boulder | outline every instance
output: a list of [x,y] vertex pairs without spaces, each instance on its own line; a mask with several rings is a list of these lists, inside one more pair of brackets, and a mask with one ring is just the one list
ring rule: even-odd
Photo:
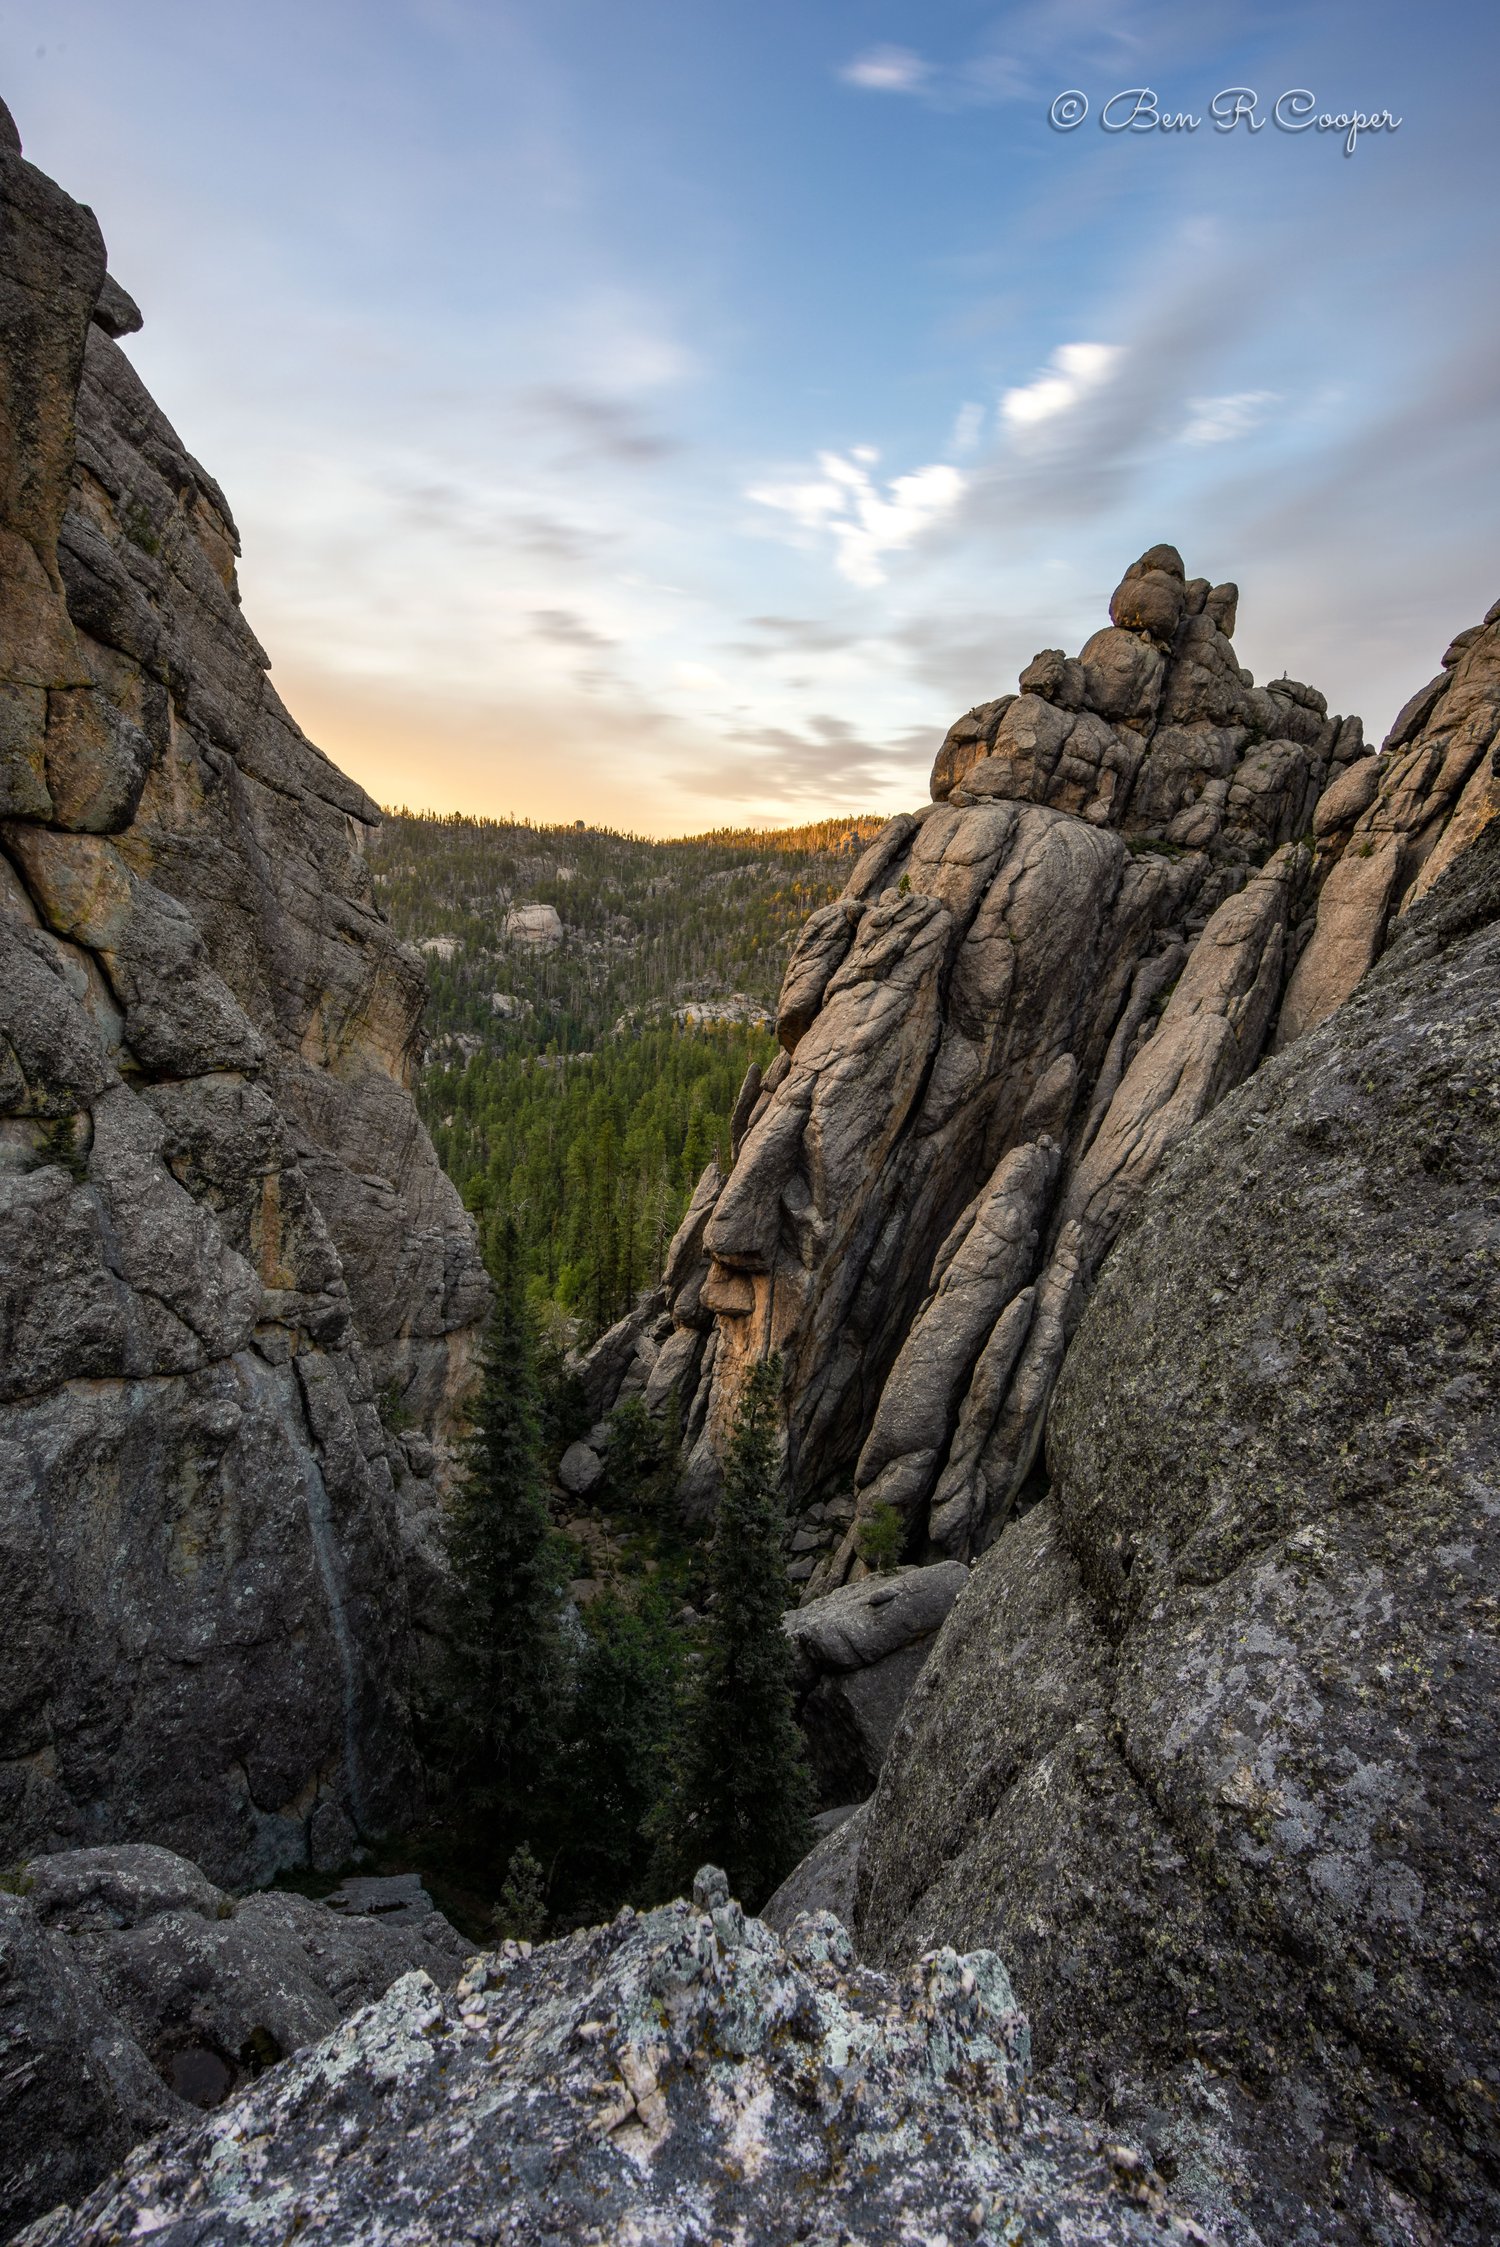
[[700,2241],[1059,2239],[1090,2247],[1207,2241],[1178,2215],[1143,2155],[1028,2093],[1028,2032],[998,1958],[939,1951],[895,1979],[854,1967],[846,1932],[828,1913],[799,1918],[784,1941],[730,1900],[723,1876],[704,1872],[694,1898],[534,1949],[517,1943],[473,1962],[446,1998],[425,1972],[410,1973],[321,2044],[287,2061],[202,2121],[172,2130],[72,2214],[62,2209],[22,2235],[26,2247],[104,2247],[148,2234],[170,2247],[211,2236],[218,2247],[263,2240],[270,2209],[279,2236],[304,2235],[421,2247],[479,2237],[646,2240],[674,2247]]
[[0,1894],[0,2025],[9,2072],[0,2114],[0,2221],[7,2229],[87,2191],[136,2141],[221,2101],[285,2056],[322,2037],[350,2011],[381,1994],[398,1976],[417,1969],[444,1986],[457,1978],[470,1949],[410,1879],[395,1913],[346,1917],[302,1895],[268,1892],[236,1901],[190,1863],[159,1847],[131,1845],[69,1852],[33,1860],[9,1876],[12,1893]]
[[1500,2233],[1500,2148],[1491,2088],[1500,2078],[1500,1997],[1487,1930],[1500,1903],[1494,1750],[1500,1345],[1493,1276],[1500,1240],[1500,827],[1492,823],[1397,926],[1384,956],[1344,1005],[1224,1101],[1164,1162],[1102,1274],[1062,1370],[1049,1431],[1050,1492],[978,1562],[919,1678],[867,1815],[854,1920],[863,1954],[893,1964],[937,1942],[998,1945],[1032,2014],[1040,2074],[1113,2127],[1139,2134],[1205,2224],[1237,2204],[1260,2239],[1343,2247],[1378,2239],[1475,2247]]
[[963,1562],[952,1561],[869,1577],[813,1600],[783,1617],[783,1627],[792,1645],[798,1709],[819,1794],[825,1803],[862,1798],[873,1789],[903,1708],[942,1623],[968,1576]]
[[571,1496],[583,1496],[596,1487],[604,1475],[604,1464],[598,1453],[583,1441],[573,1441],[563,1452],[558,1468],[558,1480]]
[[549,904],[533,903],[511,908],[506,915],[505,934],[511,941],[532,949],[543,950],[553,948],[563,942],[564,926],[556,908]]

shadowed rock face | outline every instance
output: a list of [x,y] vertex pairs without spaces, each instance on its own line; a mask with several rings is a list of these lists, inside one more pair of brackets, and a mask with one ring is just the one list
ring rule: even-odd
[[861,1801],[872,1791],[900,1713],[941,1626],[968,1575],[963,1562],[950,1562],[931,1567],[905,1569],[844,1587],[789,1612],[782,1620],[792,1651],[798,1718],[805,1731],[818,1800],[827,1807]]
[[376,911],[361,848],[376,809],[301,733],[279,702],[238,604],[235,529],[222,493],[185,451],[113,339],[140,323],[124,291],[109,282],[94,217],[22,160],[8,117],[0,137],[0,1274],[0,1544],[7,1580],[7,1625],[0,1651],[0,1861],[85,1840],[172,1842],[236,1884],[308,1857],[336,1863],[361,1828],[394,1823],[409,1809],[413,1772],[404,1695],[411,1629],[405,1565],[436,1492],[386,1440],[374,1396],[391,1383],[415,1422],[410,1452],[429,1475],[463,1387],[485,1286],[470,1227],[408,1097],[424,988],[421,969]]
[[1500,1518],[1500,827],[1490,824],[1401,922],[1386,955],[1336,1013],[1259,1071],[1173,1154],[1111,1258],[1065,1364],[1050,1424],[1051,1493],[977,1563],[915,1688],[866,1817],[855,1924],[863,1954],[893,1962],[934,1941],[998,1946],[1033,2017],[1042,2080],[1142,2136],[1198,2212],[1237,2200],[1277,2247],[1489,2242],[1500,2235],[1500,1993],[1496,1973]]
[[101,2246],[150,2234],[170,2247],[211,2239],[220,2247],[294,2233],[405,2247],[487,2238],[649,2241],[667,2247],[725,2238],[789,2247],[793,2241],[1035,2241],[1041,2247],[1211,2242],[1174,2212],[1144,2157],[1027,2093],[1028,2033],[998,1958],[941,1951],[894,1979],[854,1966],[845,1930],[827,1913],[797,1920],[783,1942],[729,1899],[722,1875],[700,1874],[694,1899],[537,1949],[513,1944],[473,1962],[447,2000],[421,1972],[193,2129],[173,2131],[71,2216],[64,2210],[22,2235],[26,2247]]

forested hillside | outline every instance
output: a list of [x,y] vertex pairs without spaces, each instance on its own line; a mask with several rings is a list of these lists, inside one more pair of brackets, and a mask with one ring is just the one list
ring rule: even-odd
[[370,852],[380,898],[401,937],[423,948],[431,978],[427,1058],[417,1097],[445,1165],[480,1220],[488,1252],[504,1213],[516,1220],[533,1301],[595,1331],[622,1313],[657,1272],[692,1185],[710,1155],[727,1142],[729,1116],[747,1065],[772,1054],[769,1020],[787,953],[809,911],[836,894],[879,820],[841,818],[798,829],[729,831],[664,843],[583,827],[549,827],[390,813]]

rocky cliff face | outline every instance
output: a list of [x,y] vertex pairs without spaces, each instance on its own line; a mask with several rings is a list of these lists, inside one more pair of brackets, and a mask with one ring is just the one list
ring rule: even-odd
[[[1240,2208],[1226,2235],[1290,2247],[1462,2247],[1500,2237],[1500,1999],[1492,1934],[1500,1885],[1493,1702],[1500,1679],[1500,826],[1491,823],[1404,919],[1383,958],[1340,1009],[1263,1068],[1169,1160],[1105,1270],[1059,1381],[1050,1434],[1051,1492],[977,1563],[909,1703],[863,1829],[854,1925],[866,1956],[900,1960],[933,1941],[996,1944],[1033,2016],[1041,2077],[1144,2139],[1197,2212]],[[1466,725],[1487,695],[1489,738],[1471,786],[1492,791],[1500,628],[1492,622],[1466,652],[1442,698]],[[1410,780],[1419,749],[1391,757],[1369,809],[1373,864]]]
[[[470,1228],[407,1095],[423,996],[422,971],[375,910],[361,848],[377,811],[302,735],[279,701],[237,602],[234,525],[220,490],[183,448],[114,341],[140,318],[112,279],[94,218],[23,160],[10,118],[0,111],[0,1182],[0,1532],[9,1593],[0,1667],[0,1860],[78,1841],[147,1838],[182,1848],[232,1884],[308,1857],[337,1862],[359,1830],[398,1819],[414,1778],[403,1690],[410,1634],[404,1561],[432,1492],[433,1442],[447,1432],[486,1292]],[[388,1442],[375,1400],[389,1384],[415,1425],[399,1449]]]

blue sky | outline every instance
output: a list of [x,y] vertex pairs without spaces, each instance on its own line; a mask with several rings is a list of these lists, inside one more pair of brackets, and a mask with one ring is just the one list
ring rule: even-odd
[[[1127,561],[1159,538],[1177,542],[1192,574],[1239,580],[1241,660],[1310,679],[1378,734],[1451,637],[1500,595],[1495,509],[1500,450],[1500,17],[1492,7],[1237,4],[857,5],[851,0],[258,1],[0,0],[0,80],[31,157],[94,208],[147,327],[126,346],[183,436],[224,484],[242,528],[246,608],[306,728],[384,801],[604,821],[658,833],[916,802],[945,725],[971,702],[1006,690],[1038,646],[1080,644]],[[1322,113],[1390,111],[1400,128],[1363,134],[1213,127],[1212,97],[1243,86],[1259,105],[1306,87]],[[1102,103],[1139,87],[1199,129],[1103,132]],[[1048,124],[1053,96],[1076,88],[1091,112],[1073,132]]]

